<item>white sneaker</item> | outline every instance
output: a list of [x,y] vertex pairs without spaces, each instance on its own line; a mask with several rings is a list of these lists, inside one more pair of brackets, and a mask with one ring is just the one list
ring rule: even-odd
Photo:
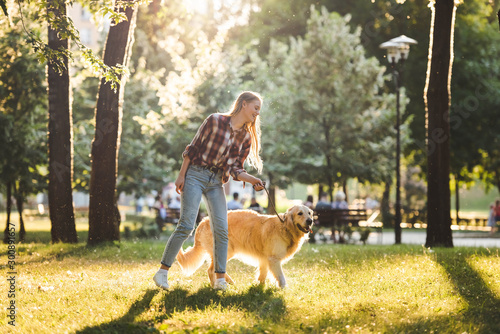
[[163,269],[161,269],[154,275],[153,279],[156,285],[161,288],[165,290],[167,290],[169,289],[168,278],[168,271]]
[[216,279],[215,283],[214,284],[214,289],[216,290],[225,291],[229,288],[228,287],[227,283],[224,278],[220,279]]

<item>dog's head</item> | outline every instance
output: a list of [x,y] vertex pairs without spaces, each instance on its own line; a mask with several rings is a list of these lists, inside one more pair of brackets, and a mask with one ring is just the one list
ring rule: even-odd
[[303,233],[307,233],[312,232],[313,218],[313,211],[307,207],[303,205],[296,205],[291,207],[287,210],[285,215],[287,220]]

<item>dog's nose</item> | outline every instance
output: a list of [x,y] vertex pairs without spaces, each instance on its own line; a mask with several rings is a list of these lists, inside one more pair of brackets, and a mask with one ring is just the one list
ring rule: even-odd
[[312,225],[312,221],[313,222],[311,218],[308,218],[306,221],[306,222],[308,225]]

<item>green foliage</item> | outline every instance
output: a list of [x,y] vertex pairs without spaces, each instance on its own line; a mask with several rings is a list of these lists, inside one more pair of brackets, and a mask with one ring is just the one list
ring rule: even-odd
[[497,93],[500,88],[500,63],[497,58],[500,51],[500,36],[496,30],[497,22],[492,22],[490,18],[494,9],[488,4],[473,2],[465,2],[459,6],[457,11],[455,41],[455,57],[452,81],[452,102],[450,116],[452,158],[451,162],[452,172],[464,181],[468,181],[480,177],[487,188],[492,186],[500,187],[500,172],[500,135],[497,130],[500,126],[500,122],[497,111],[500,100]]
[[[360,42],[360,29],[353,32],[348,24],[349,17],[341,17],[335,13],[329,13],[324,9],[320,12],[313,8],[304,38],[291,38],[289,47],[283,43],[272,41],[267,62],[258,69],[263,77],[256,82],[263,82],[263,91],[272,95],[270,105],[276,108],[276,115],[269,122],[266,134],[271,136],[272,147],[278,148],[268,158],[279,159],[281,153],[283,162],[288,165],[289,171],[288,175],[305,184],[325,183],[332,187],[334,182],[340,182],[349,178],[357,178],[362,181],[379,182],[391,174],[392,166],[392,153],[394,149],[394,133],[390,126],[394,123],[394,95],[382,94],[385,68],[379,65],[376,59],[366,57]],[[403,124],[403,132],[408,133],[407,126]],[[403,107],[407,102],[403,96]]]
[[[112,88],[116,89],[120,82],[121,77],[128,74],[128,70],[124,66],[124,64],[107,65],[87,47],[81,42],[78,30],[75,27],[70,17],[64,14],[65,10],[61,7],[66,2],[58,0],[51,1],[43,0],[45,1],[35,2],[38,12],[36,19],[38,23],[43,25],[48,23],[52,29],[56,30],[61,39],[69,39],[77,48],[94,74],[102,77],[111,84]],[[50,62],[60,73],[64,68],[63,58],[68,58],[73,61],[74,51],[62,49],[56,50],[50,48],[37,31],[26,27],[23,13],[27,8],[22,1],[17,1],[18,9],[12,7],[10,10],[15,19],[16,24],[20,24],[23,28],[27,36],[26,40],[32,47],[35,52],[40,63]],[[119,1],[114,9],[109,2],[92,1],[87,4],[92,11],[107,17],[111,20],[112,24],[116,24],[126,19],[125,15],[117,10],[121,7],[128,7],[137,6],[150,2],[146,0]],[[4,10],[5,15],[7,16],[6,1],[2,0],[0,4]]]
[[16,192],[23,196],[41,191],[46,188],[47,161],[46,140],[46,101],[45,72],[43,67],[36,61],[35,56],[27,45],[18,42],[22,39],[22,32],[14,26],[13,28],[0,30],[0,78],[0,126],[0,145],[2,149],[0,153],[0,176],[2,185],[8,182],[15,184]]

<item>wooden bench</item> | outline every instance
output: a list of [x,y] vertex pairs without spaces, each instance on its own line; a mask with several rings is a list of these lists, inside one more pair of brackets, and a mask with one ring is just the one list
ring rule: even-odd
[[166,217],[162,219],[159,213],[156,216],[156,222],[161,232],[163,229],[166,224],[177,224],[180,217],[180,209],[178,209],[166,208]]
[[[372,227],[376,228],[377,232],[381,232],[382,228],[382,223],[374,222],[380,211],[376,211],[370,214],[368,218],[369,213],[364,209],[319,209],[315,211],[315,225],[318,227],[329,227],[332,231],[332,240],[336,243],[345,243],[345,235],[346,231],[353,227]],[[362,237],[363,242],[367,240]]]

